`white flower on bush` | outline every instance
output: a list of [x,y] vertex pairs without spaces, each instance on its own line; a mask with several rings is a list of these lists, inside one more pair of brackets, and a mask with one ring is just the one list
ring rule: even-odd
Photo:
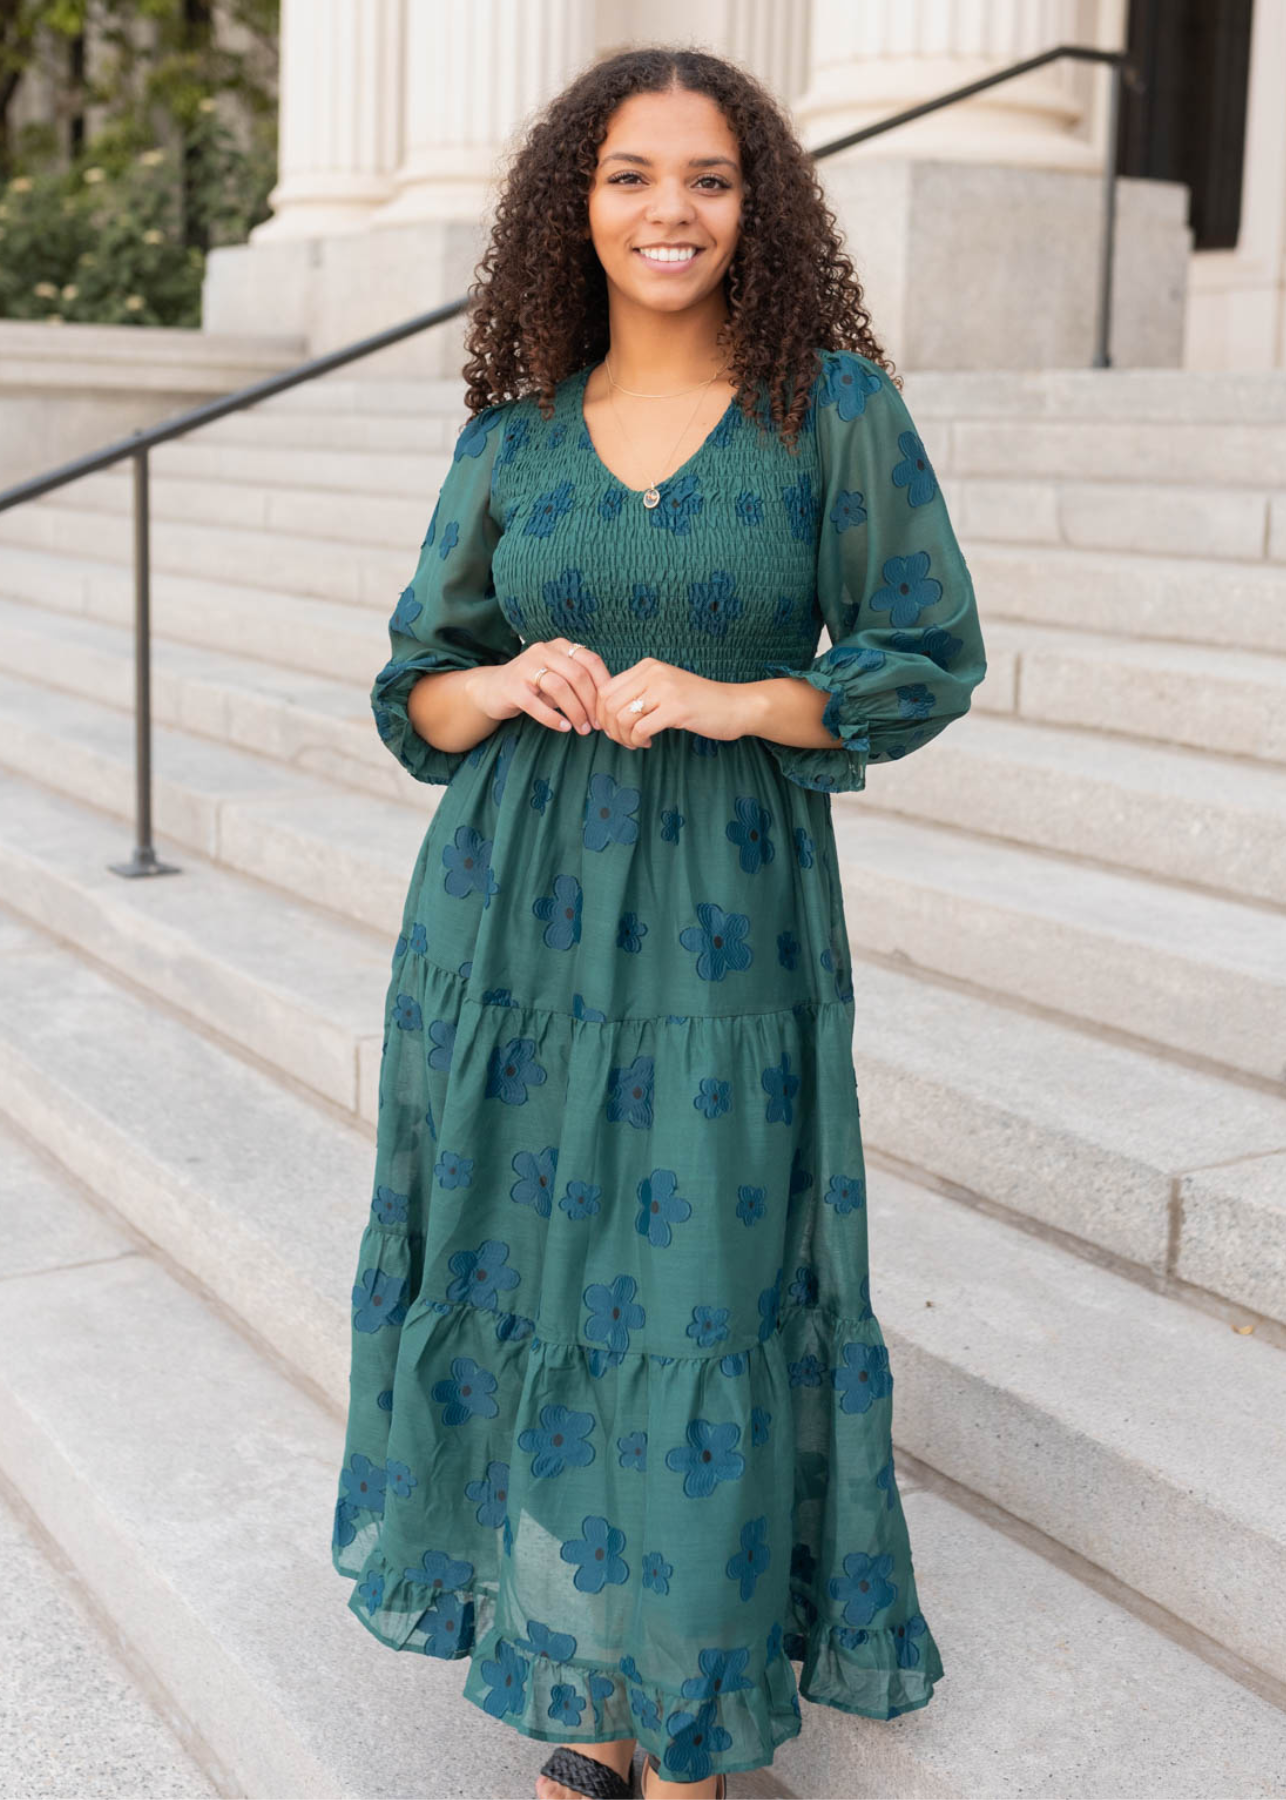
[[79,292],[78,287],[74,284],[67,284],[61,289],[62,298],[68,300],[72,300],[76,298]]
[[143,233],[143,242],[150,244],[156,244],[162,242],[164,238],[164,234],[159,228],[150,228]]
[[207,96],[202,98],[198,104],[200,111],[207,113],[214,111],[216,107],[216,101],[212,96]]
[[106,171],[100,167],[89,167],[83,173],[83,179],[85,183],[90,184],[98,183],[106,178]]
[[58,296],[58,289],[56,285],[46,280],[35,284],[33,291],[38,297],[53,298]]
[[153,148],[139,154],[138,161],[145,166],[155,166],[163,161],[165,154],[164,150],[159,148]]
[[127,309],[132,310],[139,310],[146,304],[143,296],[136,294],[130,294],[126,299],[124,303]]

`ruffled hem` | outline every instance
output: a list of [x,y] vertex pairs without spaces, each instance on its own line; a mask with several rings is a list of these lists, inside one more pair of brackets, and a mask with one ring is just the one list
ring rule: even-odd
[[[938,1647],[918,1606],[908,1562],[898,1617],[879,1629],[846,1622],[870,1614],[869,1559],[864,1555],[820,1568],[819,1547],[832,1539],[840,1478],[817,1448],[835,1408],[848,1415],[887,1403],[892,1390],[879,1325],[868,1307],[861,1318],[838,1318],[816,1304],[783,1305],[776,1332],[733,1355],[740,1369],[728,1381],[755,1383],[752,1360],[783,1375],[793,1396],[797,1490],[792,1514],[797,1539],[776,1622],[741,1649],[706,1652],[690,1678],[658,1683],[647,1669],[646,1631],[637,1653],[612,1661],[578,1654],[573,1635],[525,1616],[516,1628],[506,1572],[515,1541],[509,1513],[523,1514],[516,1492],[496,1500],[490,1551],[480,1557],[469,1543],[434,1556],[432,1568],[409,1567],[385,1546],[383,1513],[339,1502],[331,1555],[336,1572],[356,1583],[347,1603],[366,1629],[387,1647],[452,1660],[471,1658],[462,1692],[473,1704],[534,1740],[575,1743],[633,1736],[656,1755],[668,1778],[679,1781],[768,1765],[779,1745],[801,1732],[800,1699],[883,1721],[927,1705],[943,1669]],[[524,1363],[533,1353],[565,1363],[584,1357],[587,1394],[617,1369],[590,1345],[548,1342],[515,1315],[483,1317],[468,1305],[431,1302],[429,1325],[452,1333],[484,1324],[507,1364],[503,1382],[526,1392]],[[679,1361],[713,1369],[711,1358],[664,1358],[631,1348],[620,1359],[651,1365]],[[890,1514],[898,1503],[891,1462],[872,1477]],[[398,1464],[388,1464],[388,1493],[394,1495]]]
[[817,666],[799,668],[783,662],[769,662],[764,665],[765,676],[784,676],[800,679],[831,696],[822,714],[823,727],[842,740],[842,747],[833,748],[786,745],[767,737],[763,740],[780,765],[784,774],[798,785],[827,792],[861,791],[866,786],[866,767],[871,754],[870,724],[865,718],[854,716],[842,676],[836,671]]

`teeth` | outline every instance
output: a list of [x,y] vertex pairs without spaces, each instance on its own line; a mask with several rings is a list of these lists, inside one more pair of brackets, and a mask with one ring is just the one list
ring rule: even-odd
[[681,249],[667,249],[663,248],[658,250],[654,249],[644,249],[640,252],[649,260],[660,262],[684,262],[692,259],[696,252],[693,248]]

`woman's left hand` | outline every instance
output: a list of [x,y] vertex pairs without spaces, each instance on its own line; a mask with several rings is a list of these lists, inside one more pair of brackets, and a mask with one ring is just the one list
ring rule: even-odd
[[[627,748],[648,749],[657,732],[671,728],[684,728],[724,742],[742,736],[747,729],[745,708],[739,699],[741,684],[714,680],[648,656],[613,677],[599,689],[596,698],[600,729]],[[638,697],[644,701],[644,710],[631,713],[629,704]]]

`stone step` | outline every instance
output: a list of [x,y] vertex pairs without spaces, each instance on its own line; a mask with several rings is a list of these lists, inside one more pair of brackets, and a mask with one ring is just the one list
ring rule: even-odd
[[[306,1602],[335,1592],[318,1524],[328,1531],[346,1375],[346,1304],[370,1174],[352,1133],[21,923],[0,923],[9,1004],[0,1020],[0,1110],[56,1151],[65,1168],[218,1302],[218,1313],[146,1255],[109,1255],[9,1281],[0,1322],[0,1455],[75,1559],[113,1589],[115,1617],[148,1620],[121,1588],[147,1570],[167,1583],[166,1642],[210,1645],[210,1632],[173,1631],[177,1600],[245,1624],[257,1672],[252,1722],[289,1677],[316,1696],[317,1670],[344,1670],[351,1698],[352,1662]],[[870,1186],[873,1294],[898,1384],[895,1440],[917,1459],[1089,1561],[1106,1581],[1145,1598],[1274,1682],[1286,1677],[1286,1510],[1279,1481],[1286,1358],[1252,1335],[887,1172],[874,1170]],[[910,1517],[918,1569],[982,1571],[965,1549],[983,1529],[943,1501],[940,1525],[918,1529],[929,1495]],[[297,1636],[262,1630],[253,1597],[280,1619],[284,1592],[318,1654],[316,1667],[297,1656]],[[997,1688],[1049,1715],[1042,1682],[1015,1682],[1009,1656],[998,1661]],[[1083,1709],[1105,1668],[1098,1653],[1069,1663]],[[980,1594],[958,1598],[956,1617],[995,1635]],[[301,1382],[325,1406],[315,1439],[303,1430]],[[279,1783],[244,1791],[326,1792],[274,1764]],[[158,1503],[172,1477],[185,1495],[183,1535],[173,1533],[174,1504]],[[207,1494],[221,1580],[214,1582],[198,1495]],[[369,1758],[378,1749],[353,1727],[348,1704],[340,1738]],[[21,1206],[11,1233],[46,1230],[43,1211]],[[1007,1649],[1026,1616],[1009,1585]],[[236,1559],[231,1522],[241,1520],[256,1552]],[[1065,1662],[1070,1612],[1050,1613]],[[128,1528],[107,1499],[119,1480]],[[189,1717],[205,1683],[178,1696]],[[382,1703],[392,1671],[378,1662]],[[381,1791],[366,1764],[364,1792]]]
[[[964,412],[947,430],[944,421],[934,418],[928,440],[935,468],[948,477],[1001,477],[1013,473],[1031,479],[1133,482],[1144,469],[1151,480],[1214,489],[1286,490],[1286,421],[1222,422],[1213,430],[1208,420],[1087,419],[1081,420],[976,417]],[[908,383],[908,404],[915,410]]]
[[[10,1798],[94,1796],[94,1800],[136,1800],[143,1794],[177,1800],[210,1800],[231,1790],[214,1785],[207,1746],[182,1742],[187,1722],[175,1718],[151,1673],[122,1662],[119,1634],[86,1597],[85,1584],[6,1477],[0,1453],[0,1548],[11,1577],[0,1594],[0,1624],[6,1644],[0,1703],[5,1718],[4,1791]],[[90,1259],[89,1243],[102,1228],[98,1215],[78,1199],[70,1206],[66,1178],[55,1178],[26,1145],[0,1126],[0,1206],[6,1225],[23,1210],[64,1234],[52,1256],[47,1234],[35,1232],[5,1247],[13,1254],[0,1256],[0,1279],[31,1279],[44,1269]],[[64,1233],[79,1222],[86,1235],[74,1252]],[[107,1255],[114,1254],[120,1234],[107,1234]]]
[[[1276,507],[1283,498],[1265,490],[1212,490],[1156,483],[1067,483],[942,477],[956,530],[967,547],[1006,543],[1176,558],[1194,556],[1262,565],[1266,557],[1286,562],[1286,534],[1278,535]],[[355,489],[341,509],[329,493],[309,488],[190,478],[178,473],[154,476],[150,488],[153,519],[261,527],[383,547],[420,541],[426,527],[424,499],[392,498]],[[450,443],[440,421],[301,414],[258,418],[253,441],[257,445],[405,452],[438,457],[438,466],[429,476],[423,493],[435,495],[450,465]],[[133,504],[132,471],[119,465],[82,478],[73,489],[48,494],[32,504],[129,514]],[[232,415],[204,429],[206,438],[238,420]]]
[[984,626],[988,655],[1013,657],[1014,707],[1024,717],[1049,723],[1115,732],[1123,736],[1184,745],[1274,763],[1286,762],[1286,657],[1160,641],[1114,639],[1078,630],[994,620]]
[[896,959],[901,966],[968,983],[975,989],[1109,1031],[1142,1047],[1155,1047],[1213,1072],[1235,1071],[1279,1089],[1286,1078],[1286,918],[1278,912],[1134,875],[1070,863],[1037,852],[901,819],[836,809],[835,827],[853,954]]
[[[987,713],[980,707],[953,728],[950,756],[936,753],[871,766],[861,799],[838,797],[841,806],[883,809],[1143,873],[1205,886],[1238,898],[1286,902],[1286,772],[1196,751],[1139,743]],[[295,769],[391,798],[411,798],[412,784],[378,741],[370,714],[369,688],[158,638],[152,643],[152,719],[288,763]],[[69,636],[63,615],[0,597],[0,667],[32,685],[55,679],[59,690],[132,712],[134,690],[133,640],[127,629],[82,618]],[[992,657],[990,680],[1000,688],[1008,651]]]
[[[415,571],[432,505],[418,534],[401,547],[364,546],[273,528],[152,518],[150,528],[150,560],[153,571],[200,572],[205,578],[365,606],[393,608]],[[0,555],[10,546],[58,554],[68,545],[92,545],[97,559],[133,566],[133,522],[128,515],[75,505],[65,496],[36,505],[13,508],[0,515]]]
[[[862,962],[855,972],[862,1022],[853,1047],[873,1149],[1034,1223],[1082,1241],[1156,1279],[1205,1291],[1286,1321],[1286,1101],[874,963]],[[262,863],[249,878],[162,839],[157,853],[184,871],[177,881],[126,881],[108,869],[122,854],[121,826],[75,799],[57,797],[12,775],[0,775],[0,899],[144,992],[369,1126],[376,1122],[380,1035],[389,957],[423,828],[410,809],[337,797],[318,829],[328,829],[327,850],[302,867],[346,869],[372,922],[355,924],[262,882]],[[274,874],[290,878],[279,854]]]
[[1286,654],[1286,607],[1283,603],[1283,573],[1277,568],[1209,559],[1146,555],[1130,556],[1048,546],[1032,547],[968,538],[965,548],[988,639],[998,620],[1140,641],[1144,647],[1158,641],[1197,646],[1202,650]]
[[[1217,1070],[1222,1067],[1276,1083],[1286,1069],[1286,920],[1268,909],[1123,872],[1084,867],[1035,851],[857,807],[836,808],[836,830],[855,953],[904,957],[919,967],[1089,1023],[1124,1032]],[[368,795],[338,796],[330,785],[254,755],[163,726],[152,728],[155,829],[211,857],[354,918],[371,922],[359,868],[374,829]],[[0,677],[0,765],[124,818],[133,815],[133,722],[126,713]],[[340,854],[335,841],[342,817],[354,818],[361,843],[351,854]],[[414,787],[409,816],[419,823],[422,783]]]

